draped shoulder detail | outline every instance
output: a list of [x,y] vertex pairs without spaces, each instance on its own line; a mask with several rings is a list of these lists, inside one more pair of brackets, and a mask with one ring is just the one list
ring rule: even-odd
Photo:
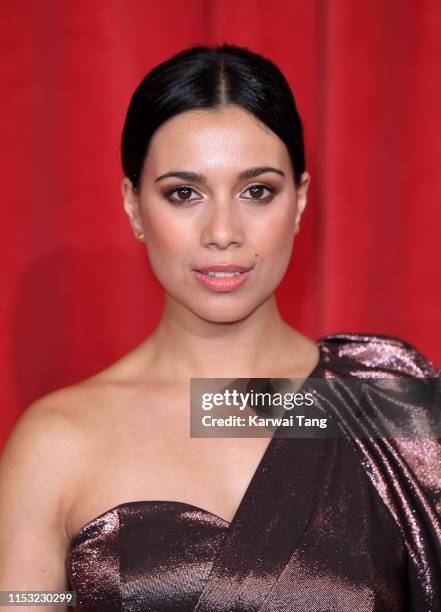
[[414,427],[414,435],[391,437],[351,437],[351,419],[339,403],[337,412],[371,482],[400,529],[409,556],[410,610],[440,610],[441,602],[441,441],[440,434],[441,412],[441,371],[409,342],[398,337],[376,334],[341,333],[326,337],[328,352],[339,359],[330,359],[330,375],[363,377],[370,379],[363,397],[370,414],[375,414],[381,420],[383,411],[390,407],[401,413],[404,419]]
[[341,359],[340,367],[345,364],[353,369],[354,363],[371,370],[377,370],[386,375],[390,372],[399,375],[412,376],[418,378],[440,378],[440,371],[437,367],[409,342],[399,337],[381,334],[361,333],[337,333],[323,337],[327,344],[328,352]]

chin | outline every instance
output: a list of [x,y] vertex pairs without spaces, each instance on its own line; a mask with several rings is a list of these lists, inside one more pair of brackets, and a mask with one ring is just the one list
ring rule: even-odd
[[236,323],[246,318],[250,313],[248,312],[235,315],[226,313],[203,313],[195,312],[195,314],[205,321],[212,323],[226,324],[231,323]]
[[252,304],[247,299],[247,303],[233,303],[233,301],[229,304],[224,301],[210,306],[208,302],[204,302],[203,307],[201,303],[191,306],[190,308],[195,315],[207,321],[215,323],[234,323],[245,319],[253,313],[258,307],[260,303],[254,300]]

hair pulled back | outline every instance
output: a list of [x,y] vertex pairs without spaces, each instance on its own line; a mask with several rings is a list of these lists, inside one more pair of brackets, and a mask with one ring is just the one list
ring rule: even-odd
[[292,92],[285,77],[274,63],[249,49],[225,43],[216,47],[194,46],[180,52],[153,68],[143,79],[135,90],[129,105],[122,134],[121,157],[124,173],[132,182],[134,187],[138,188],[143,165],[148,152],[150,141],[156,130],[169,119],[185,111],[199,109],[219,109],[228,105],[237,105],[248,111],[269,128],[284,142],[289,152],[295,182],[299,185],[301,175],[305,169],[305,159],[302,124]]

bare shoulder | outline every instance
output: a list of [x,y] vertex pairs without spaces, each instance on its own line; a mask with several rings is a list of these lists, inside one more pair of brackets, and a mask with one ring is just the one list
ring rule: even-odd
[[64,477],[68,476],[67,469],[73,465],[77,465],[82,456],[87,456],[92,450],[112,410],[112,406],[119,403],[119,397],[128,393],[131,386],[124,375],[124,358],[109,367],[79,382],[55,390],[39,398],[24,410],[14,427],[4,449],[4,460],[8,461],[12,456],[29,457],[30,463],[29,468],[34,467],[38,471],[38,462],[35,457],[51,462],[51,474],[56,474],[59,470]]
[[112,421],[107,412],[107,407],[113,402],[112,378],[103,372],[77,383],[55,390],[36,400],[24,410],[12,430],[0,455],[0,546],[9,560],[35,536],[39,544],[43,539],[47,542],[52,541],[51,553],[55,559],[58,551],[61,559],[69,542],[69,521],[72,504],[78,494],[79,486],[97,456],[103,455],[103,446],[106,439],[106,429]]
[[25,473],[37,479],[41,473],[46,480],[48,476],[41,461],[50,467],[50,477],[64,479],[65,484],[64,491],[68,492],[69,482],[85,463],[90,461],[107,439],[107,434],[115,428],[116,420],[124,415],[123,407],[133,401],[140,393],[134,372],[132,353],[128,353],[108,367],[76,383],[53,391],[39,398],[24,410],[14,427],[3,450],[3,465],[28,462]]
[[83,385],[73,385],[50,393],[40,398],[26,408],[15,425],[7,440],[0,459],[0,511],[3,518],[6,512],[5,505],[9,510],[7,517],[13,531],[26,518],[24,514],[32,508],[34,514],[46,515],[52,526],[62,539],[64,522],[70,488],[71,476],[75,470],[78,460],[84,453],[88,444],[88,439],[84,416],[84,402],[86,393]]
[[66,523],[71,487],[71,477],[75,472],[77,462],[87,444],[85,429],[76,407],[81,405],[84,392],[81,385],[57,390],[35,401],[21,415],[10,434],[0,456],[0,588],[17,589],[26,588],[63,589],[65,585],[64,561],[67,545]]
[[[123,412],[121,408],[140,394],[138,379],[136,375],[136,349],[93,375],[78,382],[53,391],[39,398],[26,408],[18,420],[9,437],[3,452],[3,463],[8,462],[14,458],[24,460],[29,457],[29,470],[33,469],[38,470],[37,457],[51,462],[51,474],[55,474],[59,471],[64,477],[68,476],[68,467],[77,466],[82,457],[90,460],[90,454],[106,433],[106,425],[113,430],[115,423],[114,417]],[[150,387],[149,382],[144,382],[144,387]]]
[[54,457],[62,453],[66,459],[68,454],[72,449],[72,444],[76,448],[84,438],[85,431],[84,424],[88,405],[93,405],[93,400],[97,401],[100,396],[99,382],[92,383],[89,379],[79,383],[58,389],[43,396],[36,400],[24,410],[14,427],[4,449],[5,454],[8,455],[13,452],[28,453],[30,448],[35,452],[44,452]]
[[133,425],[127,417],[128,407],[135,405],[140,396],[144,399],[150,386],[140,388],[136,367],[139,361],[129,353],[105,369],[77,383],[53,391],[39,398],[24,410],[12,430],[0,455],[0,588],[33,588],[53,590],[62,590],[65,585],[65,559],[70,541],[70,523],[79,499],[82,505],[84,491],[97,473],[103,473],[106,461],[123,438],[120,425],[138,430],[136,418]]

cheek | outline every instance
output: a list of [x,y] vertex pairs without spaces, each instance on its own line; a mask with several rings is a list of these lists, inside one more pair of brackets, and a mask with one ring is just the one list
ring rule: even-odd
[[294,220],[295,216],[292,210],[287,209],[279,214],[272,216],[271,221],[266,224],[255,233],[253,238],[254,260],[259,264],[262,282],[260,288],[263,292],[271,292],[275,290],[284,277],[290,262],[293,248],[294,236]]
[[281,281],[287,269],[292,255],[293,241],[292,236],[288,235],[285,228],[279,234],[271,232],[267,239],[265,244],[261,250],[262,262],[263,267],[266,276],[273,278],[277,283]]
[[264,225],[255,228],[254,239],[256,247],[262,254],[283,256],[281,255],[291,252],[293,240],[294,216],[293,211],[287,208],[276,215],[271,216]]
[[157,215],[153,216],[146,214],[143,217],[148,255],[152,268],[157,271],[163,271],[169,275],[175,270],[177,265],[183,260],[194,245],[194,238],[188,228],[165,215]]

